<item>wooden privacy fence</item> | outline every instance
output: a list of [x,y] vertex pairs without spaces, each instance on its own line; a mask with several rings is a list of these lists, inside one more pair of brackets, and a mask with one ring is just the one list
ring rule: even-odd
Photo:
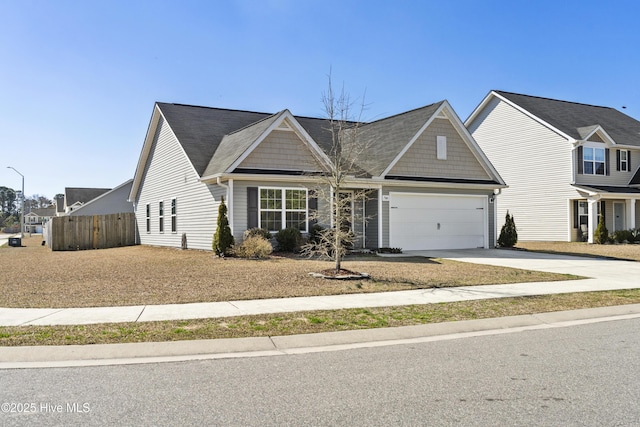
[[55,217],[48,223],[47,244],[54,251],[97,249],[136,245],[136,226],[134,213],[120,213],[116,214],[85,216],[71,216]]

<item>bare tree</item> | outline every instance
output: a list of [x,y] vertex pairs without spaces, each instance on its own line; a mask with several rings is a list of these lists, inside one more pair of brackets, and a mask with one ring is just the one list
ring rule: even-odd
[[[318,199],[324,201],[329,207],[329,228],[312,233],[312,240],[302,248],[303,254],[333,259],[336,272],[342,269],[341,263],[346,253],[352,246],[357,236],[352,227],[355,215],[352,209],[354,200],[365,200],[369,190],[354,188],[348,185],[349,181],[366,174],[362,167],[367,151],[367,141],[361,136],[362,114],[365,108],[364,97],[356,118],[352,112],[353,103],[343,86],[339,93],[334,92],[330,74],[328,88],[322,97],[323,105],[327,120],[327,131],[330,136],[330,144],[326,153],[329,160],[329,166],[318,176],[319,184],[315,192]],[[312,219],[318,219],[322,214],[319,210]]]

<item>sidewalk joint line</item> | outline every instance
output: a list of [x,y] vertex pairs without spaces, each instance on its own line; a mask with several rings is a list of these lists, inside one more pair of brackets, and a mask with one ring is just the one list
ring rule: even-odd
[[30,325],[30,323],[47,317],[57,314],[66,310],[68,310],[68,308],[63,308],[54,312],[35,318],[32,319],[22,323],[17,326],[38,326],[36,325]]
[[139,322],[140,317],[141,317],[145,310],[147,306],[148,305],[144,305],[141,311],[134,322],[135,323]]

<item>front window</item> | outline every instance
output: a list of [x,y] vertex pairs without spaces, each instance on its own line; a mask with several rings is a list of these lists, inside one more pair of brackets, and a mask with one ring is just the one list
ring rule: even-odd
[[604,148],[583,147],[583,166],[584,174],[605,175],[605,152]]
[[259,226],[273,232],[292,227],[304,232],[308,232],[307,213],[307,189],[260,188],[260,193],[259,216],[260,222]]
[[628,171],[628,151],[624,150],[620,150],[620,170],[623,171]]
[[177,203],[175,198],[171,200],[171,229],[172,233],[176,233],[177,231]]
[[150,204],[146,204],[146,232],[149,233],[150,233],[151,229],[150,224],[151,218],[150,209]]

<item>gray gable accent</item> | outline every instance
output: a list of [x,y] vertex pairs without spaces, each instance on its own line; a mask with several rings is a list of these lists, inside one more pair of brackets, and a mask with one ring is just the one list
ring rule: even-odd
[[582,140],[586,128],[598,125],[618,144],[640,147],[640,121],[611,108],[531,96],[499,91],[494,92],[499,95],[519,106],[540,119],[577,140]]
[[379,176],[400,153],[423,126],[435,113],[444,101],[440,102],[363,125],[360,129],[362,139],[366,140],[367,146],[366,158],[360,160],[360,164],[370,175]]
[[230,134],[224,136],[202,176],[207,176],[226,171],[242,154],[246,152],[257,139],[280,117],[283,112],[273,115]]

